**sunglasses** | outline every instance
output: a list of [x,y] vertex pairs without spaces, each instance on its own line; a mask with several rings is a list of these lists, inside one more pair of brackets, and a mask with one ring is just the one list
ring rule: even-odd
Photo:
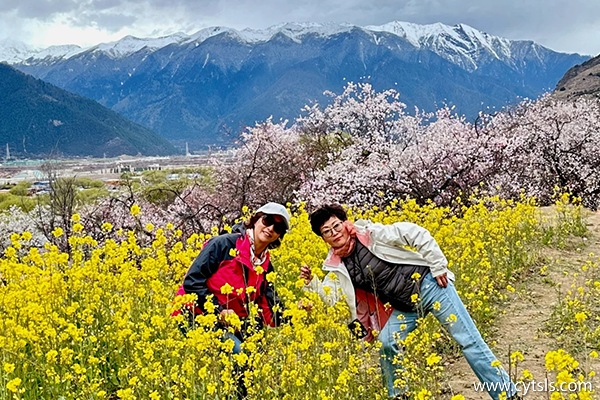
[[261,216],[262,222],[265,227],[274,226],[274,230],[277,234],[281,235],[285,233],[287,230],[286,224],[283,222],[278,222],[273,215],[267,214],[265,214]]

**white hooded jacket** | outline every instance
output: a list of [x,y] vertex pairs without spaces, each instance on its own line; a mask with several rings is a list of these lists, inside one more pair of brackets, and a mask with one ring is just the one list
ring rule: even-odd
[[[426,229],[413,223],[402,222],[386,225],[365,220],[357,220],[355,224],[357,231],[357,239],[377,257],[394,265],[416,265],[429,267],[434,278],[445,273],[452,282],[455,278],[453,273],[447,269],[448,262],[436,241]],[[331,305],[344,298],[348,304],[350,311],[350,321],[357,319],[357,312],[355,290],[347,270],[341,258],[333,254],[333,250],[331,248],[321,268],[328,273],[322,282],[316,275],[305,288],[318,293],[327,304]]]

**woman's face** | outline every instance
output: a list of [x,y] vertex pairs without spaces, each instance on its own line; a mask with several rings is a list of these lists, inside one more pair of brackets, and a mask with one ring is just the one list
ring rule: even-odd
[[323,239],[327,244],[333,248],[343,247],[347,242],[350,239],[350,235],[346,229],[342,221],[338,217],[332,216],[321,226],[320,231]]
[[266,246],[276,240],[280,237],[280,233],[285,232],[285,223],[284,218],[278,215],[264,214],[256,222],[254,228],[254,235],[255,245],[260,244]]

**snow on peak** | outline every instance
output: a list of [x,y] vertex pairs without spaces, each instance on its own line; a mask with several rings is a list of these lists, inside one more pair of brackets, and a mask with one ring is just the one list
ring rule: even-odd
[[211,27],[203,29],[191,35],[189,39],[191,41],[195,41],[196,43],[200,43],[209,38],[226,32],[234,32],[235,30],[227,27],[215,26],[216,27]]
[[53,58],[68,58],[83,51],[84,49],[77,45],[55,45],[38,51],[32,56],[37,59]]
[[258,29],[246,28],[242,30],[237,30],[232,28],[220,27],[212,27],[201,30],[191,36],[191,38],[199,43],[213,36],[223,33],[227,33],[236,37],[241,41],[248,43],[255,43],[266,42],[273,38],[276,34],[283,34],[288,37],[297,42],[301,41],[302,37],[308,34],[315,34],[324,37],[353,29],[356,26],[348,24],[324,23],[315,23],[307,22],[303,23],[290,22],[274,25],[264,29]]
[[28,46],[24,43],[10,39],[2,39],[0,42],[0,62],[15,63],[27,58],[33,53],[37,51],[37,50]]
[[156,38],[140,38],[129,35],[117,41],[113,42],[100,44],[94,47],[92,51],[96,52],[99,51],[107,54],[113,57],[123,57],[135,53],[144,48],[147,48],[153,50],[159,49],[174,43],[181,43],[189,39],[188,35],[180,33],[170,35]]
[[422,25],[413,23],[397,21],[394,21],[389,23],[377,26],[371,25],[363,27],[364,29],[376,32],[388,32],[403,38],[408,41],[416,47],[421,47],[421,42],[422,38],[436,35],[440,31],[439,26],[443,24]]
[[274,36],[280,33],[288,37],[297,42],[301,41],[302,37],[308,34],[314,34],[323,37],[330,36],[342,32],[347,32],[356,26],[349,24],[325,23],[313,23],[309,22],[301,23],[288,22],[288,23],[277,24],[262,30],[249,29],[249,28],[242,30],[240,33],[241,38],[249,42],[260,41],[268,41]]
[[88,51],[95,53],[100,52],[114,58],[124,57],[146,48],[151,51],[160,49],[171,44],[183,44],[193,42],[197,45],[211,37],[221,34],[227,34],[243,42],[251,44],[270,41],[277,34],[282,34],[297,42],[301,42],[306,35],[316,35],[322,37],[328,37],[336,34],[350,31],[357,28],[374,33],[383,32],[399,36],[418,48],[427,48],[445,58],[470,70],[477,69],[479,57],[490,55],[508,62],[511,58],[511,40],[490,35],[464,24],[452,26],[438,23],[424,25],[399,21],[395,21],[382,25],[372,25],[361,27],[355,25],[335,23],[290,22],[274,25],[264,29],[254,29],[248,28],[241,30],[219,26],[206,28],[191,35],[181,33],[155,38],[138,38],[130,35],[114,42],[104,43],[85,49],[73,45],[61,46],[53,46],[47,49],[32,49],[20,42],[0,41],[0,61],[6,61],[10,63],[27,62],[29,58],[42,60],[48,57],[55,58],[68,58],[80,53]]
[[496,37],[480,31],[466,24],[459,24],[451,26],[440,23],[428,24],[423,25],[399,21],[395,21],[379,26],[364,26],[365,29],[378,32],[388,32],[404,38],[417,47],[422,47],[425,45],[430,44],[432,40],[441,37],[451,40],[466,47],[472,47],[475,45],[482,45],[486,47],[492,47],[495,41],[502,41],[509,43],[507,39]]
[[494,57],[505,61],[511,58],[510,40],[487,34],[465,24],[459,24],[451,26],[440,23],[422,25],[399,21],[395,21],[379,26],[367,26],[363,28],[376,32],[388,32],[404,38],[417,48],[425,47],[430,49],[450,60],[471,69],[477,69],[476,51],[483,49]]

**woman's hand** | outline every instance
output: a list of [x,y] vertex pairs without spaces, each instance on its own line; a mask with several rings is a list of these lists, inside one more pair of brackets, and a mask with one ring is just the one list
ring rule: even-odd
[[308,285],[312,280],[312,272],[309,266],[308,266],[304,264],[300,268],[300,278],[304,279],[305,283],[305,285]]
[[445,288],[448,286],[448,281],[447,274],[445,273],[441,275],[440,275],[435,278],[439,286]]
[[225,326],[229,326],[229,322],[227,320],[229,315],[235,314],[236,313],[232,310],[230,309],[224,309],[220,312],[219,317],[219,322]]
[[313,308],[313,303],[310,301],[306,299],[300,299],[297,304],[298,309],[304,310],[308,312],[310,312]]

